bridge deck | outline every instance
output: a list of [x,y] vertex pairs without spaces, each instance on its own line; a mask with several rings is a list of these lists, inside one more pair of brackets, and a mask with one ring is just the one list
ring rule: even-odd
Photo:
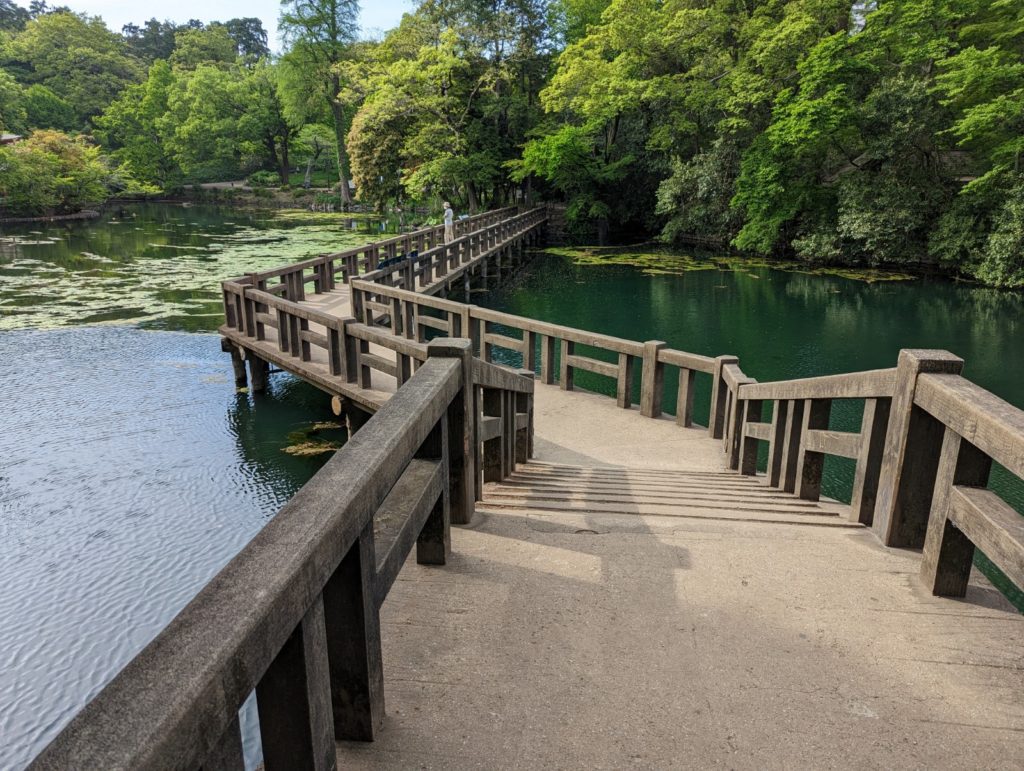
[[[374,743],[338,743],[338,767],[372,768],[693,767],[767,768],[872,766],[1019,768],[1024,760],[1024,655],[1020,645],[1020,614],[976,571],[963,601],[935,597],[920,583],[920,553],[886,547],[837,502],[804,500],[728,468],[722,441],[668,419],[648,419],[606,397],[537,382],[534,398],[535,457],[501,482],[486,484],[471,526],[452,529],[452,558],[444,568],[422,566],[410,557],[382,608],[386,709],[384,727]],[[396,392],[396,378],[373,370],[370,390],[331,375],[325,350],[314,347],[309,363],[278,352],[277,331],[268,326],[262,343],[226,327],[225,337],[372,411]],[[353,316],[348,285],[304,298],[309,309],[339,317]],[[868,373],[861,397],[891,395],[890,372]],[[487,260],[478,260],[422,290],[430,294]],[[370,353],[394,361],[394,351],[372,345]],[[594,335],[595,344],[615,350],[616,340]],[[613,366],[576,357],[575,367]],[[852,441],[822,430],[820,441]]]
[[[339,768],[519,768],[724,767],[735,768],[926,767],[1019,768],[1024,754],[1024,654],[1020,646],[1020,616],[978,575],[963,602],[932,597],[919,583],[919,554],[884,548],[867,528],[851,525],[835,504],[810,504],[815,512],[785,513],[792,507],[766,500],[756,515],[741,511],[741,505],[709,508],[700,499],[749,500],[768,491],[761,481],[721,472],[721,446],[704,432],[642,418],[602,397],[537,386],[537,458],[501,485],[489,485],[471,527],[453,529],[451,562],[441,569],[407,563],[382,610],[386,719],[377,742],[338,744]],[[600,489],[612,504],[572,506],[552,499],[551,490],[580,495]],[[509,487],[527,488],[522,500],[501,493]],[[675,504],[662,506],[664,491],[672,491]]]

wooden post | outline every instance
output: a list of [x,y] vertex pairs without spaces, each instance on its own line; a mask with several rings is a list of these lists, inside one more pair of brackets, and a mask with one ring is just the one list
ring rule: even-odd
[[476,496],[475,481],[475,439],[476,431],[474,410],[473,353],[471,340],[462,338],[442,338],[428,343],[428,356],[437,356],[460,359],[462,372],[462,387],[449,406],[447,413],[449,463],[448,467],[449,493],[451,512],[450,519],[453,524],[470,524],[474,513]]
[[267,362],[253,353],[249,352],[246,357],[249,364],[249,370],[251,385],[251,389],[253,393],[261,393],[266,390],[268,378],[268,371],[269,367]]
[[872,525],[879,480],[884,452],[886,432],[889,420],[891,399],[885,398],[865,399],[860,436],[860,451],[856,465],[851,502],[850,519],[868,526]]
[[560,342],[560,386],[561,390],[572,391],[574,387],[574,371],[568,362],[569,356],[574,355],[575,343],[563,338]]
[[899,353],[895,388],[888,425],[872,528],[885,546],[919,548],[923,546],[932,499],[944,429],[943,425],[914,404],[917,376],[922,373],[961,374],[963,360],[946,351],[905,349]]
[[[515,463],[526,463],[532,455],[533,412],[532,393],[515,393],[514,397],[515,403],[515,416],[518,421],[518,415],[527,414],[527,424],[525,428],[515,430]],[[532,370],[520,369],[517,374],[531,379],[535,379],[535,374]]]
[[547,335],[541,335],[540,339],[541,357],[541,383],[549,385],[554,384],[554,356],[553,339]]
[[785,442],[785,433],[791,404],[790,400],[776,400],[773,410],[769,444],[767,471],[767,484],[772,487],[778,487],[782,484],[783,453]]
[[379,615],[373,584],[376,567],[373,534],[373,523],[371,519],[324,587],[323,598],[330,669],[330,694],[333,711],[334,737],[338,740],[373,741],[384,719],[384,698]]
[[802,499],[815,501],[819,500],[824,458],[824,453],[809,451],[806,447],[807,431],[828,429],[832,400],[824,399],[805,400],[799,452],[797,463],[797,485],[796,494]]
[[416,457],[440,461],[445,477],[442,487],[442,492],[418,535],[416,558],[418,564],[445,565],[451,550],[450,527],[450,491],[447,478],[449,466],[449,453],[448,420],[443,416],[416,453]]
[[256,687],[264,768],[268,771],[299,768],[323,771],[336,768],[336,750],[331,724],[331,681],[328,662],[328,640],[325,629],[325,606],[319,597],[285,643]]
[[711,403],[708,427],[709,434],[712,438],[719,439],[723,438],[725,421],[725,411],[728,389],[723,379],[722,370],[726,364],[738,364],[738,358],[734,356],[717,356],[715,362],[712,377],[712,384]]
[[780,477],[783,491],[793,493],[796,489],[799,454],[802,433],[803,419],[805,404],[803,400],[791,400],[787,411],[782,454],[782,467]]
[[760,422],[762,415],[762,400],[744,400],[744,415],[739,429],[740,433],[740,453],[739,470],[741,474],[751,476],[756,475],[758,450],[758,441],[746,434],[746,424],[753,422]]
[[695,381],[696,371],[688,368],[680,368],[677,393],[676,414],[676,424],[685,427],[693,427],[693,406],[695,390]]
[[943,439],[920,571],[921,579],[932,593],[939,596],[962,597],[966,594],[975,549],[968,537],[949,521],[948,512],[953,486],[986,487],[992,463],[991,458],[947,427]]
[[536,366],[536,337],[535,333],[529,330],[523,330],[523,337],[522,368],[531,372],[535,372]]
[[[498,436],[490,438],[483,442],[483,454],[482,458],[483,466],[483,482],[501,481],[503,477],[503,457],[502,446],[506,431],[502,430]],[[504,430],[503,392],[497,389],[483,388],[483,418],[497,418],[500,424]]]
[[626,353],[619,353],[618,358],[617,389],[617,406],[624,409],[631,409],[633,399],[632,393],[634,366],[634,358]]
[[648,341],[644,343],[641,382],[641,413],[644,417],[653,418],[660,417],[662,412],[662,400],[664,388],[664,364],[658,361],[659,352],[667,347],[667,343],[660,341]]
[[227,339],[222,339],[222,348],[228,351],[230,355],[233,371],[235,384],[237,388],[243,388],[247,386],[247,378],[244,360],[238,347],[232,344]]

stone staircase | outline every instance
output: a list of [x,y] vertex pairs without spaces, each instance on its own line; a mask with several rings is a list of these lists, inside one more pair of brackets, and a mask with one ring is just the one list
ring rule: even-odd
[[538,515],[549,513],[591,515],[639,515],[841,527],[861,527],[847,519],[847,508],[831,501],[804,501],[791,494],[767,487],[761,478],[746,476],[727,471],[660,470],[604,466],[586,467],[535,461],[517,465],[516,471],[503,482],[485,484],[479,508],[496,512],[509,511]]

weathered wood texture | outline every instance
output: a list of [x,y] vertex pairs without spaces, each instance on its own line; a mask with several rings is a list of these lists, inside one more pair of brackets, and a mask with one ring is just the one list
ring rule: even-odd
[[468,522],[474,506],[474,373],[502,403],[510,404],[498,458],[499,480],[516,468],[516,442],[530,446],[533,379],[472,360],[468,339],[431,342],[419,368],[233,560],[205,586],[181,613],[86,706],[32,764],[37,769],[79,768],[134,769],[178,767],[230,767],[238,765],[237,718],[239,708],[253,690],[257,693],[265,769],[335,768],[334,739],[372,740],[383,718],[383,673],[381,668],[379,608],[414,542],[419,563],[444,564],[450,547],[449,524],[455,511]]

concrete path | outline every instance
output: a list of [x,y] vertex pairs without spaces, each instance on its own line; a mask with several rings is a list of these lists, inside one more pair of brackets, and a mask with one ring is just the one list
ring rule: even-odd
[[443,568],[407,564],[382,609],[387,718],[378,742],[339,744],[339,766],[347,768],[953,768],[1022,768],[1024,760],[1024,621],[982,577],[976,577],[964,601],[926,595],[917,578],[920,554],[882,548],[870,531],[847,523],[843,506],[778,500],[760,481],[721,472],[721,448],[703,433],[616,408],[612,399],[537,386],[537,458],[502,485],[489,485],[472,526],[452,529],[452,562]]

